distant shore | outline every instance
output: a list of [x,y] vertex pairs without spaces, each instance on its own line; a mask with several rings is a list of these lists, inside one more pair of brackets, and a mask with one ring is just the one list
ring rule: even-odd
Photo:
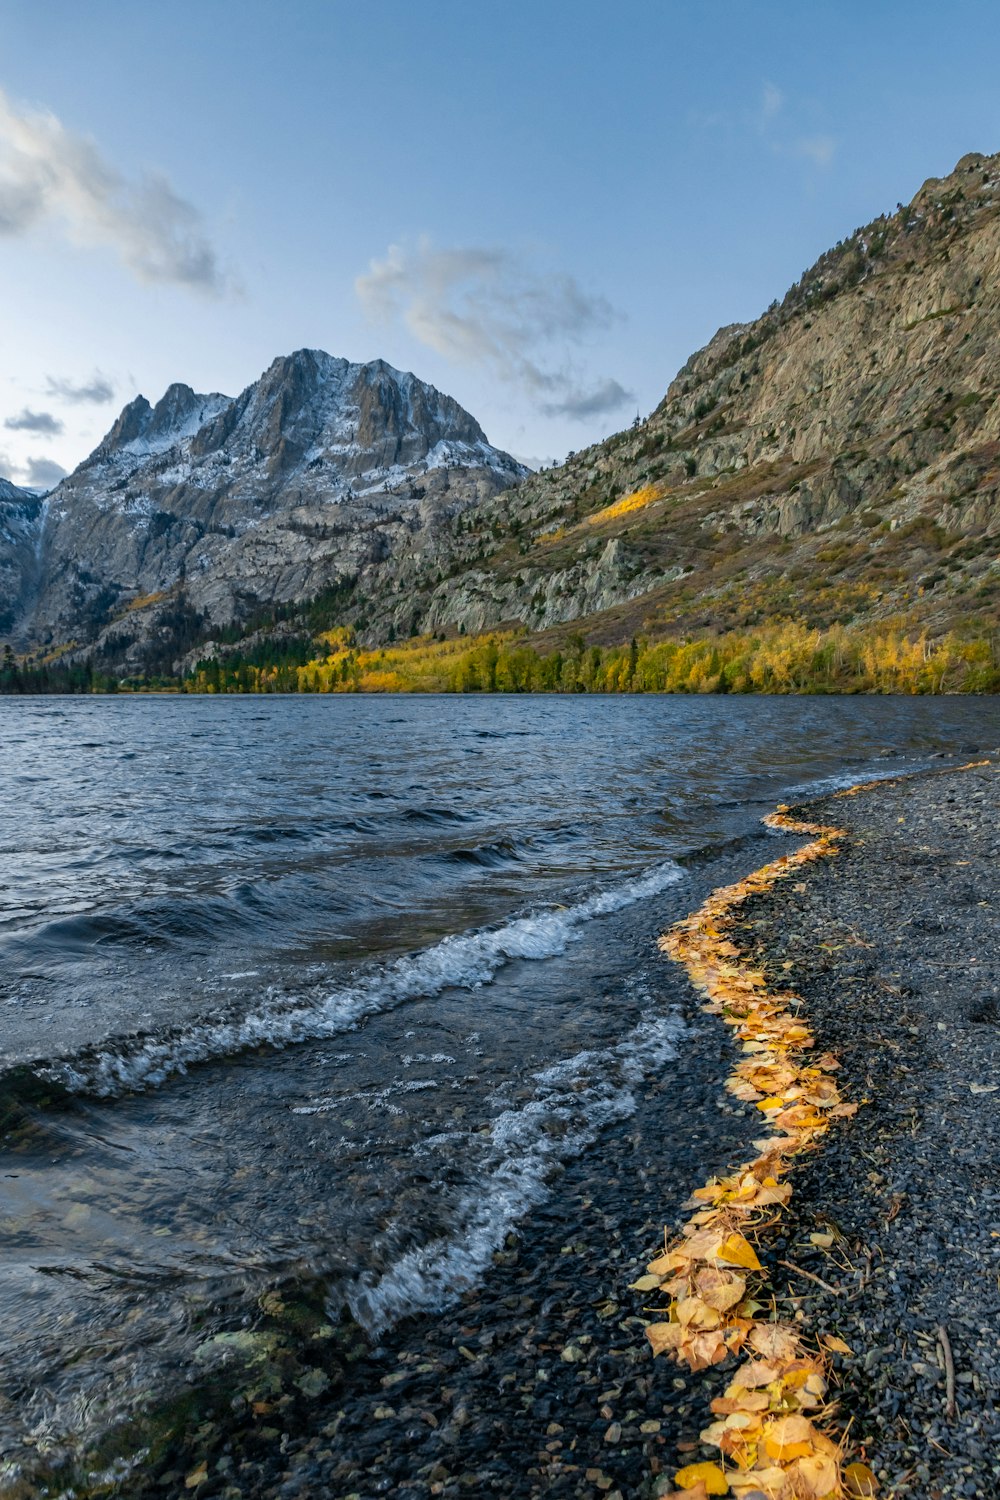
[[444,693],[467,694],[991,694],[1000,691],[1000,657],[995,632],[987,634],[972,620],[968,629],[931,637],[926,627],[904,618],[875,625],[809,625],[793,620],[771,620],[743,628],[703,634],[660,635],[591,644],[570,624],[539,634],[509,627],[475,635],[423,635],[379,645],[366,644],[346,625],[315,634],[285,626],[282,632],[209,642],[186,653],[183,662],[125,676],[74,652],[70,663],[58,651],[43,659],[6,657],[0,667],[0,696],[24,693],[345,694]]

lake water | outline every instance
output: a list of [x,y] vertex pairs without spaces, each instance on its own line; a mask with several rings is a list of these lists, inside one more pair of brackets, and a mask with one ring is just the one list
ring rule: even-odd
[[655,952],[656,933],[692,908],[723,872],[760,865],[775,841],[758,820],[777,800],[992,748],[1000,741],[1000,703],[977,699],[365,698],[349,697],[0,699],[0,1104],[10,1107],[0,1157],[0,1303],[7,1351],[0,1380],[0,1447],[10,1456],[92,1430],[145,1392],[184,1378],[207,1328],[238,1326],[266,1286],[316,1275],[374,1336],[405,1313],[442,1305],[480,1274],[507,1233],[558,1187],[560,1165],[599,1146],[603,1128],[628,1116],[642,1078],[684,1065],[683,977]]

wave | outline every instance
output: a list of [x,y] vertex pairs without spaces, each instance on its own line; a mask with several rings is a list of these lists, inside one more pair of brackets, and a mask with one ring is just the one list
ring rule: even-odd
[[813,800],[849,788],[861,782],[892,780],[914,768],[901,757],[901,762],[890,768],[861,767],[851,772],[836,773],[788,787],[783,794],[784,801],[794,798]]
[[561,1166],[582,1153],[607,1125],[626,1118],[636,1110],[635,1086],[677,1055],[677,1044],[686,1029],[677,1012],[640,1022],[621,1042],[605,1049],[584,1051],[533,1075],[534,1096],[523,1105],[503,1110],[493,1119],[489,1135],[449,1132],[423,1143],[422,1151],[440,1151],[447,1159],[468,1161],[478,1147],[484,1154],[474,1170],[474,1180],[455,1208],[453,1229],[447,1236],[392,1257],[392,1268],[380,1276],[368,1272],[350,1285],[345,1296],[354,1318],[375,1336],[406,1315],[445,1307],[478,1281],[515,1222],[548,1195],[550,1179]]
[[446,807],[428,806],[408,809],[400,815],[405,821],[423,823],[435,826],[476,821],[477,814],[464,812]]
[[332,1036],[354,1027],[364,1016],[392,1009],[409,1001],[431,998],[452,987],[474,989],[490,982],[502,967],[515,960],[544,960],[561,955],[587,922],[658,894],[681,880],[683,871],[672,861],[665,861],[636,876],[565,907],[541,911],[516,918],[499,927],[452,935],[421,951],[401,958],[315,1000],[269,993],[257,1008],[241,1014],[222,1013],[158,1033],[140,1033],[84,1049],[74,1056],[34,1066],[39,1076],[54,1080],[73,1092],[109,1097],[162,1084],[191,1065],[227,1057],[261,1046],[276,1048]]
[[490,843],[468,848],[459,848],[430,856],[445,863],[478,866],[484,868],[495,868],[520,861],[522,856],[520,851],[526,847],[526,842],[503,838]]

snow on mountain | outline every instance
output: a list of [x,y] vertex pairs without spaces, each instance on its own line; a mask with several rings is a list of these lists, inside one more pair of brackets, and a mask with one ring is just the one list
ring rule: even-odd
[[[518,482],[528,472],[517,460],[490,445],[480,425],[452,397],[380,360],[358,364],[310,348],[280,357],[237,397],[197,393],[187,384],[173,384],[153,407],[143,395],[128,403],[96,450],[50,494],[34,601],[26,629],[40,643],[93,640],[125,616],[136,599],[171,597],[215,623],[245,618],[262,605],[303,600],[401,555],[423,555],[460,511]],[[149,623],[131,614],[115,627],[119,636]]]

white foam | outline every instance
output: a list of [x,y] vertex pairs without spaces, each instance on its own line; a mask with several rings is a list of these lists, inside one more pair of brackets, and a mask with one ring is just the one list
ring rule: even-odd
[[860,783],[898,778],[901,774],[905,774],[913,767],[905,763],[899,763],[892,769],[860,770],[850,773],[834,774],[788,788],[783,795],[786,801],[791,798],[813,799],[847,789]]
[[283,1047],[300,1042],[328,1038],[351,1028],[362,1018],[413,1000],[431,998],[452,987],[474,989],[490,982],[507,963],[517,960],[541,961],[562,955],[587,922],[656,895],[681,879],[682,870],[669,860],[615,886],[570,905],[519,917],[500,927],[454,935],[313,1001],[269,994],[258,1008],[238,1017],[209,1017],[170,1034],[130,1038],[72,1059],[60,1060],[37,1071],[71,1090],[105,1096],[156,1086],[193,1064],[232,1055],[257,1046]]
[[450,1132],[423,1141],[419,1152],[442,1152],[450,1159],[472,1160],[477,1149],[483,1153],[471,1184],[454,1210],[454,1228],[448,1236],[394,1257],[392,1268],[379,1277],[369,1273],[353,1282],[346,1295],[353,1317],[376,1335],[403,1316],[448,1305],[476,1283],[515,1222],[547,1196],[549,1179],[560,1165],[580,1154],[607,1124],[629,1117],[636,1109],[635,1086],[675,1057],[685,1026],[676,1012],[643,1020],[619,1043],[605,1049],[587,1050],[535,1073],[533,1097],[521,1106],[502,1110],[493,1120],[489,1134]]

